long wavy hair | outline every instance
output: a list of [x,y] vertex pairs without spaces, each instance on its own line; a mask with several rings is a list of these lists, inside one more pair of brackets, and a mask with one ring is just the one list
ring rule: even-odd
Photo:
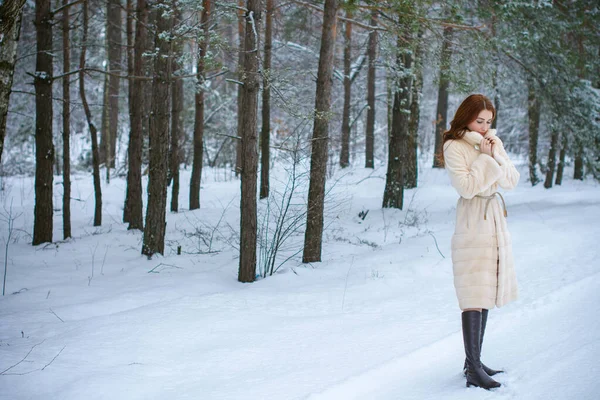
[[496,111],[492,101],[487,97],[481,94],[472,94],[463,101],[458,108],[450,125],[450,129],[443,133],[443,140],[442,149],[436,156],[441,165],[444,166],[444,159],[443,150],[447,141],[461,139],[468,130],[467,126],[476,119],[480,112],[484,110],[492,111],[492,119],[496,118]]

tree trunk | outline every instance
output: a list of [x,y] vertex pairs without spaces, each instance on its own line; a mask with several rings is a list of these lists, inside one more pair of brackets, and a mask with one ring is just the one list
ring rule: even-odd
[[[144,124],[144,117],[146,104],[144,80],[134,79],[129,81],[131,86],[130,115],[130,134],[128,148],[128,165],[126,197],[124,211],[124,222],[129,222],[128,229],[143,229],[142,173],[142,155]],[[134,55],[134,76],[144,76],[144,67],[143,54],[145,50],[148,34],[147,27],[149,10],[146,0],[137,0],[137,15],[135,32]]]
[[574,162],[574,174],[573,179],[579,180],[583,180],[584,176],[583,147],[581,141],[575,135],[575,142],[576,152]]
[[[418,187],[418,133],[420,114],[420,101],[423,83],[422,64],[422,60],[423,52],[422,47],[418,45],[416,53],[417,58],[414,63],[415,79],[412,85],[412,89],[410,107],[410,113],[406,153],[406,165],[404,186],[409,189]],[[419,33],[419,43],[422,36],[422,30]]]
[[[179,181],[179,164],[180,156],[179,143],[184,131],[183,126],[183,118],[184,92],[183,79],[177,79],[172,82],[172,103],[171,126],[170,169],[169,180],[172,180],[172,190],[170,210],[173,212],[178,212]],[[183,70],[178,60],[183,54],[183,39],[176,39],[173,45],[174,55],[173,53],[172,68],[173,76],[182,75]],[[176,8],[174,12],[174,27],[178,27],[181,22],[181,10]]]
[[389,141],[388,160],[388,165],[385,189],[383,199],[383,207],[403,209],[403,199],[405,180],[405,167],[408,144],[412,83],[412,52],[406,48],[411,39],[409,34],[403,34],[405,37],[399,37],[397,42],[399,51],[397,58],[397,73],[400,74],[394,97],[392,131]]
[[[243,88],[238,84],[238,90],[237,105],[238,109],[237,120],[237,132],[238,140],[236,140],[236,151],[235,172],[235,176],[238,177],[242,167],[241,163],[242,153],[241,145],[242,125],[241,121],[243,104],[242,106]],[[238,69],[238,80],[242,82],[243,78],[241,71],[243,70],[244,56],[243,52],[244,46],[244,31],[243,14],[244,0],[238,0],[238,6],[242,8],[238,12],[238,34],[239,46]]]
[[151,257],[157,253],[164,254],[164,244],[166,225],[166,213],[168,158],[170,115],[171,111],[169,94],[171,74],[170,68],[171,64],[170,42],[167,37],[172,28],[172,20],[170,14],[160,12],[164,8],[169,8],[170,0],[160,0],[156,5],[156,26],[155,47],[157,51],[154,63],[154,69],[152,105],[152,117],[150,121],[150,142],[148,192],[148,199],[142,249],[142,254]]
[[25,0],[18,0],[16,1],[5,1],[0,4],[0,14],[1,18],[0,31],[0,166],[2,159],[2,155],[4,148],[4,141],[6,134],[6,126],[9,102],[17,53],[17,45],[20,31],[22,11]]
[[245,36],[243,73],[244,79],[242,89],[242,114],[241,118],[242,136],[241,146],[242,152],[241,167],[240,238],[240,258],[238,280],[242,282],[253,282],[256,274],[257,213],[257,173],[258,165],[257,142],[257,125],[259,78],[259,50],[258,35],[254,35],[254,32],[260,32],[261,8],[260,0],[247,0],[247,7]]
[[189,209],[192,210],[200,208],[200,191],[203,156],[204,110],[205,59],[209,40],[209,29],[211,0],[203,0],[203,8],[201,16],[201,20],[203,36],[198,45],[197,76],[197,84],[195,98],[194,149],[192,172],[190,186],[190,190]]
[[553,178],[555,170],[556,158],[556,153],[558,145],[559,133],[558,129],[552,127],[551,145],[549,150],[548,161],[547,165],[546,178],[543,186],[547,189],[551,188],[553,183]]
[[533,79],[528,79],[528,110],[529,132],[529,171],[531,186],[535,186],[539,181],[536,170],[537,166],[537,152],[539,132],[540,114],[540,103],[537,97]]
[[338,0],[327,0],[325,1],[316,91],[315,113],[312,141],[310,179],[308,199],[307,218],[303,255],[303,263],[321,261],[323,225],[324,221],[323,213],[324,209],[325,184],[328,155],[328,141],[329,115],[331,104],[332,75],[334,60],[334,50],[337,26],[337,12],[339,5]]
[[[155,69],[154,57],[142,56],[143,75],[149,79],[143,86],[144,94],[143,103],[139,104],[143,106],[143,112],[142,127],[143,131],[142,142],[142,165],[149,165],[149,147],[150,123],[152,108],[153,86],[151,81],[154,76],[154,67]],[[155,54],[155,45],[157,10],[153,7],[157,3],[152,0],[146,0],[148,10],[148,24],[146,28],[146,41],[144,44],[144,52]]]
[[265,40],[264,49],[263,82],[262,126],[261,133],[261,172],[260,195],[261,199],[269,197],[269,180],[270,158],[270,86],[269,82],[271,78],[270,76],[272,52],[272,23],[274,8],[274,4],[273,0],[267,0],[266,9]]
[[[344,89],[344,98],[342,124],[340,160],[340,168],[346,168],[349,164],[349,154],[350,132],[350,118],[351,96],[351,57],[352,33],[352,23],[345,21],[344,48],[344,79],[343,83]],[[348,19],[352,19],[352,11],[346,11],[346,16]]]
[[[451,27],[445,27],[443,31],[443,39],[440,66],[440,74],[438,94],[436,117],[435,155],[441,154],[443,142],[443,134],[447,127],[448,98],[449,92],[448,93],[449,83],[448,74],[450,71],[450,63],[452,51],[450,44],[453,32]],[[433,168],[444,168],[439,159],[440,158],[434,156],[433,161]]]
[[[128,76],[134,76],[134,22],[137,16],[134,9],[133,0],[126,0],[126,34],[127,48],[126,52],[127,62],[127,68]],[[132,90],[132,80],[128,80],[128,99],[129,113],[131,112],[131,108],[132,104],[131,99],[133,91]]]
[[122,54],[122,29],[121,0],[107,0],[106,29],[106,38],[108,61],[108,71],[113,74],[108,77],[108,93],[107,126],[103,126],[100,147],[100,163],[105,163],[107,168],[115,166],[115,156],[116,142],[118,130],[119,92],[120,79],[117,75],[121,74],[122,66],[121,62]]
[[[62,80],[63,102],[63,131],[62,135],[63,141],[63,218],[63,239],[71,238],[71,228],[70,195],[71,191],[70,170],[70,109],[71,105],[70,94],[70,76],[65,76]],[[69,7],[65,7],[62,20],[63,48],[63,74],[69,72],[71,67],[70,60],[70,14]],[[69,4],[69,0],[63,0],[61,5],[65,6]]]
[[492,83],[494,90],[495,93],[494,98],[494,105],[496,112],[495,118],[494,118],[492,122],[491,129],[497,129],[498,114],[501,106],[500,103],[500,99],[498,83],[497,78],[498,71],[497,64],[492,74]]
[[557,173],[555,183],[557,185],[561,185],[562,183],[563,176],[565,163],[566,154],[568,143],[567,136],[563,134],[562,137],[562,142],[561,147],[557,169]]
[[36,0],[35,13],[35,24],[37,31],[37,42],[36,71],[34,79],[34,84],[36,96],[36,132],[35,136],[36,152],[35,195],[33,245],[52,241],[53,225],[53,170],[54,152],[52,126],[53,115],[52,94],[53,67],[52,52],[52,23],[51,2],[47,0]]
[[89,106],[87,102],[85,91],[85,76],[84,72],[85,68],[88,34],[88,0],[83,0],[82,4],[83,14],[83,23],[82,46],[80,57],[79,85],[80,95],[89,128],[91,137],[93,172],[93,176],[95,200],[94,226],[100,226],[102,222],[102,200],[100,176],[99,163],[99,152],[98,145],[97,130],[93,122]]
[[[377,57],[378,37],[377,30],[373,29],[369,34],[368,51],[368,58],[369,60],[367,76],[367,102],[368,106],[365,147],[365,168],[374,168],[374,141],[375,119],[375,96],[376,74],[376,69],[375,65]],[[377,14],[374,9],[371,16],[371,26],[376,27],[377,25]]]
[[[134,76],[134,47],[135,43],[134,38],[134,29],[133,22],[138,17],[133,7],[133,0],[126,0],[127,14],[126,30],[127,42],[127,66],[128,76],[130,77]],[[128,82],[128,110],[130,122],[130,130],[132,125],[132,115],[134,107],[133,98],[133,87],[134,81],[131,77]],[[129,217],[130,211],[128,205],[129,190],[126,188],[126,193],[124,207],[123,222],[129,222]],[[129,177],[130,173],[129,168],[129,144],[128,147],[128,156],[127,160],[128,164],[127,178],[127,182],[129,182]]]
[[[101,142],[99,151],[100,157],[100,163],[104,162],[106,169],[106,184],[110,183],[110,165],[106,156],[106,154],[110,154],[110,144],[111,142],[110,137],[111,131],[110,126],[109,83],[109,75],[105,73],[104,78],[103,101],[102,121],[101,126]],[[109,72],[107,65],[106,71]]]

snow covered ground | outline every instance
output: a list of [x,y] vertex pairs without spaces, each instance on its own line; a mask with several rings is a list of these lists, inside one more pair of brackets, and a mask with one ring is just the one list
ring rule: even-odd
[[[600,224],[600,186],[593,181],[575,182],[567,178],[562,186],[547,190],[527,184],[525,167],[518,189],[505,193],[521,299],[490,313],[483,351],[485,364],[507,371],[497,377],[504,387],[491,392],[466,386],[461,371],[464,356],[458,307],[452,283],[450,244],[457,196],[444,171],[421,169],[419,188],[405,192],[406,210],[380,210],[385,173],[382,166],[373,172],[359,168],[336,174],[321,264],[304,265],[293,259],[272,276],[247,285],[236,282],[238,264],[233,231],[239,225],[239,181],[220,181],[218,171],[206,171],[201,196],[202,210],[168,213],[167,255],[148,260],[140,255],[141,232],[128,232],[121,220],[125,181],[116,179],[104,187],[104,225],[93,228],[93,196],[91,176],[76,176],[73,183],[73,239],[35,247],[30,246],[33,218],[33,180],[29,178],[4,178],[5,189],[0,194],[5,219],[12,202],[12,216],[18,215],[8,248],[6,295],[0,299],[0,399],[435,399],[598,399],[596,380],[600,367],[600,266],[597,235]],[[55,211],[55,240],[62,238],[60,210]],[[1,225],[2,268],[8,228],[5,220]],[[60,208],[61,184],[55,179],[55,209]],[[187,205],[188,192],[183,191],[179,203]],[[183,172],[182,183],[189,182],[189,175]],[[368,209],[364,221],[357,214]],[[176,255],[177,246],[182,246],[183,255]]]

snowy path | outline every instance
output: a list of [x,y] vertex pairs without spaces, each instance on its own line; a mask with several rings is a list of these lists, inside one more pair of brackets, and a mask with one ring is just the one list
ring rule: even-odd
[[462,335],[458,332],[381,366],[349,379],[322,392],[308,397],[310,400],[343,399],[494,399],[498,398],[515,399],[590,399],[597,388],[597,374],[600,370],[600,340],[598,336],[600,321],[597,317],[600,313],[600,273],[568,285],[538,300],[532,304],[490,321],[494,330],[486,336],[484,348],[502,349],[502,353],[486,359],[487,364],[497,368],[504,368],[507,372],[494,377],[505,386],[489,393],[477,388],[464,389],[464,376],[457,372],[460,367],[458,362],[464,354],[461,347]]
[[[280,273],[247,286],[236,282],[237,261],[235,252],[223,242],[216,242],[218,254],[169,255],[149,261],[139,255],[141,234],[127,231],[120,222],[123,182],[116,180],[106,189],[105,209],[109,223],[96,232],[90,228],[91,201],[74,210],[76,238],[56,246],[32,247],[25,238],[10,245],[7,295],[0,299],[0,373],[0,399],[88,400],[176,400],[401,399],[597,399],[595,381],[600,363],[600,257],[596,229],[600,224],[600,186],[594,182],[571,182],[550,191],[524,183],[506,195],[520,290],[520,300],[490,313],[484,348],[485,364],[508,371],[497,379],[505,385],[493,393],[465,387],[461,369],[464,357],[459,312],[452,284],[450,246],[456,197],[443,171],[423,170],[419,189],[407,192],[407,210],[380,210],[383,179],[363,179],[372,172],[357,169],[338,185],[338,196],[345,200],[326,233],[323,262],[313,265],[291,264]],[[186,250],[195,245],[186,235],[201,222],[214,225],[231,199],[235,200],[223,216],[232,227],[239,223],[236,205],[238,183],[206,183],[205,206],[201,211],[169,214],[168,247],[183,243]],[[23,215],[21,230],[31,232],[31,179],[11,180]],[[92,199],[91,183],[80,178],[79,197]],[[371,210],[364,221],[356,216],[362,210]],[[60,215],[55,216],[55,225],[60,227]]]

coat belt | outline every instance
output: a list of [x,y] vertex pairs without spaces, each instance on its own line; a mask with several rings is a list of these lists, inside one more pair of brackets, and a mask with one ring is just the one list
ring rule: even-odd
[[494,194],[488,196],[482,195],[476,195],[475,197],[481,198],[487,200],[486,203],[484,211],[484,220],[486,220],[488,206],[489,206],[490,201],[496,197],[496,195],[499,196],[502,202],[504,216],[507,217],[507,211],[505,201],[501,193],[497,192],[492,193]]

